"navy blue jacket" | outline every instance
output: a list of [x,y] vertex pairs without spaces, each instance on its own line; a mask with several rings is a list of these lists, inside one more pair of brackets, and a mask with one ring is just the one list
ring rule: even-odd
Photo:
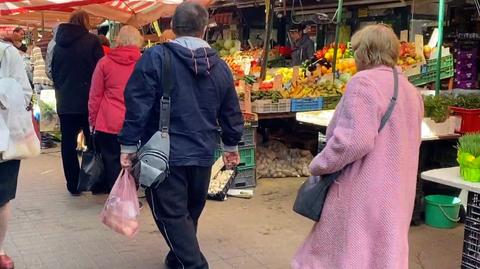
[[211,166],[218,137],[218,124],[222,130],[222,141],[227,146],[236,146],[241,139],[243,132],[243,119],[231,72],[225,62],[219,58],[218,54],[211,48],[201,48],[194,51],[174,43],[167,43],[147,50],[136,65],[125,91],[126,116],[123,128],[119,136],[119,142],[125,146],[138,145],[139,140],[144,145],[159,128],[159,102],[162,95],[161,80],[161,71],[164,47],[168,47],[167,53],[171,53],[172,69],[175,86],[171,94],[170,138],[171,143],[170,154],[170,166]]

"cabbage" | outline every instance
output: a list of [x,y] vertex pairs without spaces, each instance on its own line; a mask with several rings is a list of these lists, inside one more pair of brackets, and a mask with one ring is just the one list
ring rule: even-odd
[[232,40],[226,40],[223,45],[224,48],[228,50],[230,50],[233,46],[234,44]]

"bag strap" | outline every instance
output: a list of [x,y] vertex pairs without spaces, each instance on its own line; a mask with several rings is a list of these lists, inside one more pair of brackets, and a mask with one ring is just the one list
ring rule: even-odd
[[379,130],[379,132],[383,129],[391,116],[392,113],[396,104],[397,99],[398,95],[398,72],[396,68],[395,67],[391,69],[393,69],[394,81],[394,92],[393,97],[392,97],[386,112],[382,118]]
[[171,96],[171,92],[173,88],[173,80],[171,70],[171,55],[168,48],[164,45],[163,48],[162,74],[161,80],[162,82],[162,88],[163,94],[160,100],[160,107],[159,128],[162,134],[168,134],[169,130],[170,118]]

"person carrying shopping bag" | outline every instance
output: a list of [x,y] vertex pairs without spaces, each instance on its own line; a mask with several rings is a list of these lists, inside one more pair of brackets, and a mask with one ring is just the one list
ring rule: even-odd
[[[3,245],[7,230],[7,226],[10,213],[10,201],[15,198],[16,193],[18,176],[20,165],[20,160],[29,156],[34,156],[40,154],[40,145],[33,128],[31,113],[27,109],[31,101],[33,92],[26,73],[23,60],[20,54],[12,44],[0,41],[0,269],[14,269],[14,264],[11,258],[7,255],[3,249]],[[15,146],[21,147],[26,146],[23,153],[19,151]],[[28,132],[30,141],[26,140],[25,132]],[[18,142],[23,144],[15,144]]]
[[141,57],[140,50],[143,44],[143,39],[139,32],[135,27],[127,25],[122,27],[116,40],[116,47],[114,48],[98,62],[93,75],[89,98],[89,121],[91,129],[95,131],[94,137],[96,148],[102,157],[104,169],[104,179],[99,186],[94,186],[92,191],[96,193],[109,193],[111,190],[121,170],[120,159],[120,145],[117,140],[117,136],[123,126],[125,115],[125,103],[124,94],[125,88],[137,61]]
[[[172,19],[172,27],[177,39],[146,50],[137,64],[127,85],[125,92],[126,111],[125,122],[119,137],[122,148],[121,161],[123,168],[136,170],[140,166],[140,174],[144,173],[144,179],[153,174],[156,180],[146,189],[147,199],[158,227],[171,249],[165,261],[168,268],[198,269],[210,268],[197,239],[198,221],[205,205],[218,135],[218,124],[221,128],[226,162],[231,169],[239,163],[238,145],[243,133],[243,119],[231,72],[226,64],[203,38],[208,22],[208,12],[204,7],[192,2],[184,2],[177,7]],[[138,161],[135,161],[140,141],[142,146],[139,151]],[[151,162],[162,166],[150,166]],[[140,175],[140,183],[145,186]],[[168,169],[163,171],[167,162]]]

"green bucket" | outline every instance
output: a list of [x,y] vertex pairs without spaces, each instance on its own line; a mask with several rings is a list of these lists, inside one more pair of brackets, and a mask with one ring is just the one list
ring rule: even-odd
[[432,227],[445,229],[454,228],[459,220],[459,213],[461,202],[459,198],[450,196],[442,195],[430,195],[425,197],[426,206],[425,207],[425,223]]

